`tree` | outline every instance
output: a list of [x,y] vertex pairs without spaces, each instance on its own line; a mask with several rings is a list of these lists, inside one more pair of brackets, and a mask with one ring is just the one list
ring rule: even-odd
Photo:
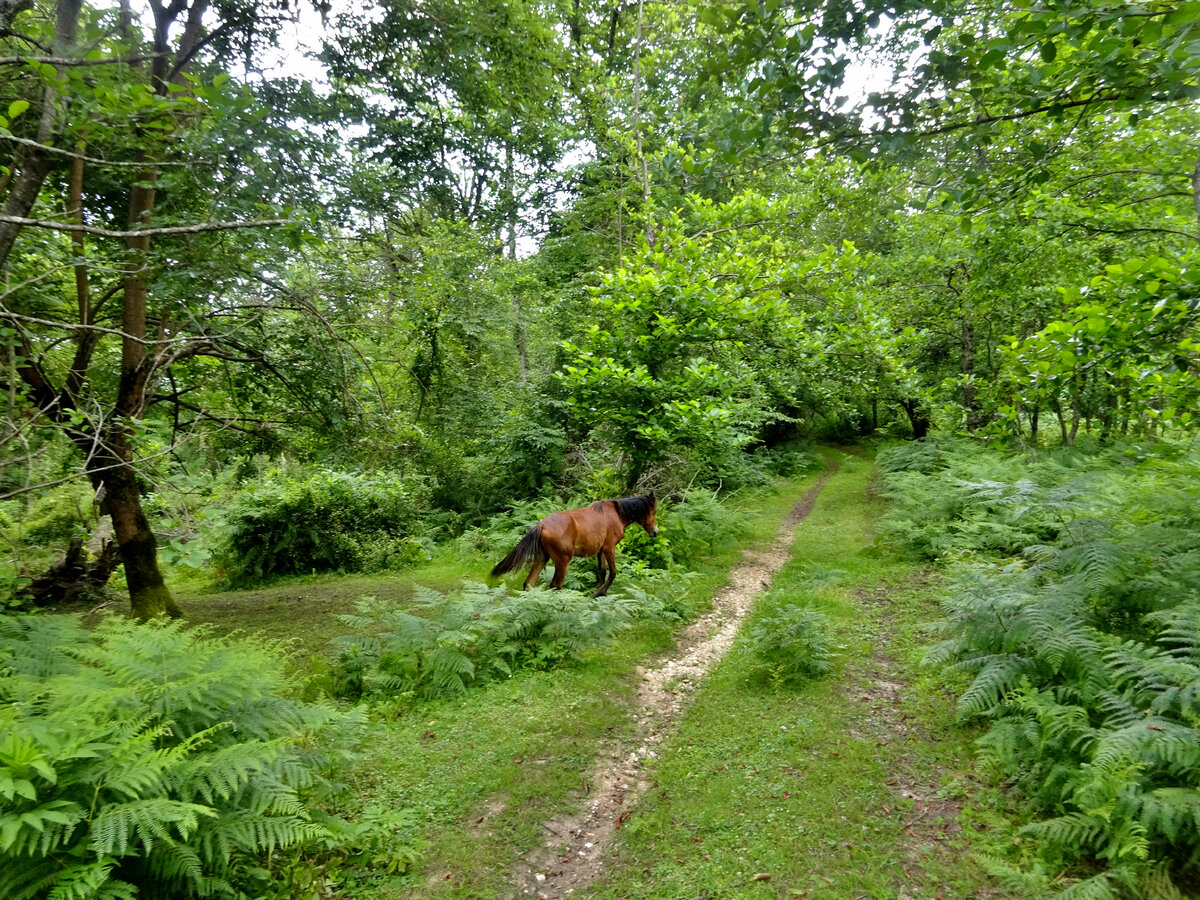
[[610,439],[624,456],[626,481],[632,486],[651,468],[690,450],[695,458],[688,463],[713,471],[727,465],[742,448],[758,440],[771,422],[792,422],[840,407],[839,388],[857,377],[846,352],[854,342],[843,315],[859,260],[853,245],[807,248],[796,239],[812,224],[803,214],[805,199],[797,195],[774,199],[747,191],[721,204],[695,197],[657,223],[655,247],[645,243],[615,271],[602,273],[595,291],[591,324],[580,339],[565,343],[567,359],[559,378],[567,385],[576,415]]
[[[141,503],[136,449],[149,406],[163,394],[179,398],[180,391],[159,388],[183,364],[202,355],[233,361],[262,362],[225,317],[262,316],[265,303],[227,270],[216,277],[190,265],[226,242],[231,231],[286,222],[278,216],[263,217],[263,186],[250,187],[254,167],[242,165],[238,153],[255,153],[246,118],[255,115],[244,91],[236,91],[222,72],[192,75],[205,51],[252,50],[271,26],[270,9],[249,11],[235,3],[149,1],[150,36],[146,42],[128,4],[113,13],[93,12],[77,0],[59,0],[54,12],[52,53],[47,57],[11,56],[0,63],[21,73],[16,89],[30,96],[11,101],[0,137],[16,147],[0,222],[0,265],[8,277],[1,316],[10,330],[13,381],[5,386],[25,399],[28,418],[59,430],[77,446],[102,508],[110,513],[135,616],[181,615],[156,563],[157,543]],[[241,140],[213,139],[216,132],[241,127]],[[8,42],[37,43],[35,36],[14,35]],[[220,21],[208,29],[204,18],[211,11]],[[120,341],[119,356],[106,344],[107,338]],[[92,237],[117,244],[92,248]],[[36,115],[37,129],[21,128]]]

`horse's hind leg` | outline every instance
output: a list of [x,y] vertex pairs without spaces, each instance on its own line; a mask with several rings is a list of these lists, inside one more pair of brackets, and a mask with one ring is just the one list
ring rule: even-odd
[[535,586],[541,572],[545,565],[544,560],[535,560],[532,565],[529,574],[524,583],[524,589],[528,590]]
[[554,566],[554,574],[551,583],[551,588],[557,590],[561,588],[571,559],[570,555],[558,553],[551,551],[550,556]]

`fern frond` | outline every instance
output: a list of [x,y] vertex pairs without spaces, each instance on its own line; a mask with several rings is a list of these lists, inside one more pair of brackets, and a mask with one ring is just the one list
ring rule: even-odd
[[1168,867],[1165,863],[1153,867],[1139,878],[1137,884],[1138,897],[1144,900],[1187,900],[1186,896],[1171,878]]
[[173,840],[172,830],[184,842],[196,831],[201,817],[212,817],[217,814],[209,807],[162,798],[153,798],[108,805],[91,823],[89,847],[97,855],[123,856],[129,853],[131,844],[140,843],[144,852],[148,852],[156,842]]
[[1058,895],[1059,900],[1119,900],[1118,895],[1114,889],[1112,873],[1104,872],[1084,880],[1076,882]]
[[[980,665],[980,671],[970,686],[958,701],[958,713],[961,718],[969,718],[983,714],[995,707],[1005,693],[1016,687],[1022,677],[1033,671],[1032,663],[1028,660],[1012,656],[991,655],[970,660],[970,666]],[[958,664],[966,667],[966,662]]]
[[1200,772],[1200,733],[1196,730],[1161,717],[1147,717],[1143,722],[1106,732],[1098,741],[1092,764],[1103,767],[1116,764],[1121,760],[1136,761],[1151,771],[1159,771],[1176,776]]

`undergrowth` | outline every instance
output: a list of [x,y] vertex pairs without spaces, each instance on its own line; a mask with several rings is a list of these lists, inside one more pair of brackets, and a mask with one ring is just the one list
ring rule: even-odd
[[1155,453],[1128,447],[1092,455],[1067,451],[1029,459],[955,445],[905,447],[882,456],[885,492],[895,504],[885,520],[884,540],[923,557],[953,560],[945,640],[929,653],[929,661],[967,672],[972,681],[958,703],[961,717],[991,723],[978,748],[984,765],[1028,805],[1034,818],[1007,855],[990,865],[1010,888],[1030,896],[1062,887],[1061,873],[1070,874],[1063,897],[1169,898],[1194,892],[1200,884],[1200,484],[1197,453],[1166,447]]
[[353,632],[332,642],[338,654],[326,687],[337,696],[356,698],[373,695],[428,698],[462,691],[475,684],[508,677],[521,669],[545,670],[567,662],[589,647],[605,645],[638,620],[648,620],[667,625],[680,619],[687,578],[660,572],[658,577],[642,578],[643,587],[630,586],[602,599],[568,589],[555,591],[539,588],[513,595],[507,587],[465,583],[461,590],[447,594],[417,586],[415,601],[405,607],[367,597],[357,602],[356,613],[339,617]]
[[0,895],[9,900],[44,898],[297,896],[323,883],[328,859],[356,854],[365,838],[327,815],[318,823],[313,804],[333,795],[335,786],[325,779],[329,758],[315,747],[335,748],[355,732],[360,714],[338,712],[333,706],[292,700],[276,652],[261,640],[215,638],[200,628],[186,630],[178,623],[137,624],[111,618],[89,632],[73,617],[0,616]]
[[434,486],[421,477],[371,476],[320,470],[293,475],[275,473],[241,493],[210,528],[215,561],[233,586],[251,583],[273,575],[336,571],[345,572],[397,570],[428,559],[432,548],[431,535],[424,532],[423,516],[429,509]]
[[776,612],[763,617],[750,626],[748,632],[750,648],[757,661],[760,674],[772,683],[778,685],[799,684],[811,678],[826,674],[832,669],[834,656],[834,643],[831,624],[827,616],[815,610],[790,604]]

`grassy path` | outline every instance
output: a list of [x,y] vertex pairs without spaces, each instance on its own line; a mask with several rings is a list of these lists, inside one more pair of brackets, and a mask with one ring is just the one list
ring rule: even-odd
[[972,862],[962,834],[962,800],[972,792],[970,743],[953,723],[953,698],[919,667],[924,624],[938,616],[921,571],[873,550],[871,524],[880,507],[868,497],[870,462],[842,455],[842,468],[828,485],[793,545],[793,556],[759,606],[808,605],[832,617],[840,658],[835,673],[795,690],[777,690],[754,675],[753,659],[740,641],[696,693],[695,701],[645,774],[653,784],[624,824],[606,880],[571,896],[603,898],[792,897],[849,898],[958,898],[996,896]]
[[[542,850],[549,834],[545,824],[564,809],[579,809],[595,787],[587,781],[601,753],[634,740],[640,729],[638,710],[639,667],[672,652],[676,635],[664,626],[638,625],[610,647],[588,652],[576,666],[544,672],[531,672],[450,698],[408,705],[400,703],[391,716],[385,704],[375,707],[363,756],[344,772],[352,796],[340,813],[352,818],[385,815],[392,810],[411,810],[411,823],[396,828],[396,846],[420,846],[417,868],[390,876],[343,881],[339,888],[349,896],[375,899],[404,897],[505,898],[523,894],[512,882],[521,858]],[[694,609],[705,609],[723,588],[744,547],[764,545],[774,539],[785,516],[821,476],[814,472],[753,498],[755,512],[743,540],[716,548],[689,584]]]
[[[996,896],[972,861],[961,830],[976,814],[962,811],[973,790],[969,739],[953,725],[953,696],[918,665],[938,610],[922,571],[873,548],[872,524],[882,507],[869,498],[870,461],[825,450],[832,476],[817,495],[819,472],[755,497],[750,531],[741,542],[716,549],[690,584],[694,610],[718,598],[716,613],[678,636],[663,626],[640,626],[570,668],[528,673],[444,700],[375,706],[366,744],[342,773],[351,790],[339,813],[353,820],[392,821],[395,846],[368,868],[335,875],[339,891],[352,898],[562,898],[794,898],[925,900]],[[303,579],[253,592],[188,598],[194,618],[301,639],[300,651],[318,653],[342,627],[335,617],[363,593],[406,600],[415,581],[446,588],[472,573],[450,558],[403,576]],[[838,649],[836,671],[797,689],[777,689],[757,675],[744,638],[720,634],[732,618],[721,604],[734,594],[760,612],[789,604],[812,607],[831,617]],[[789,515],[808,514],[789,549],[772,547]],[[719,636],[719,651],[697,668],[687,654]],[[737,562],[746,547],[773,559],[762,572]],[[647,701],[650,682],[669,709]],[[608,806],[596,803],[600,790],[609,790]],[[595,775],[613,770],[607,784]]]
[[744,550],[741,559],[729,575],[728,584],[715,596],[712,609],[682,630],[673,648],[647,668],[639,667],[640,680],[634,701],[638,715],[633,732],[602,747],[591,773],[585,776],[586,797],[580,807],[560,812],[544,825],[549,834],[541,849],[523,856],[513,880],[528,894],[556,898],[578,891],[603,877],[617,831],[628,818],[650,783],[639,772],[646,761],[656,758],[659,746],[670,734],[691,693],[734,643],[742,622],[758,598],[789,559],[791,541],[812,510],[821,491],[837,469],[837,459],[830,458],[817,482],[799,499],[785,517],[774,540]]

